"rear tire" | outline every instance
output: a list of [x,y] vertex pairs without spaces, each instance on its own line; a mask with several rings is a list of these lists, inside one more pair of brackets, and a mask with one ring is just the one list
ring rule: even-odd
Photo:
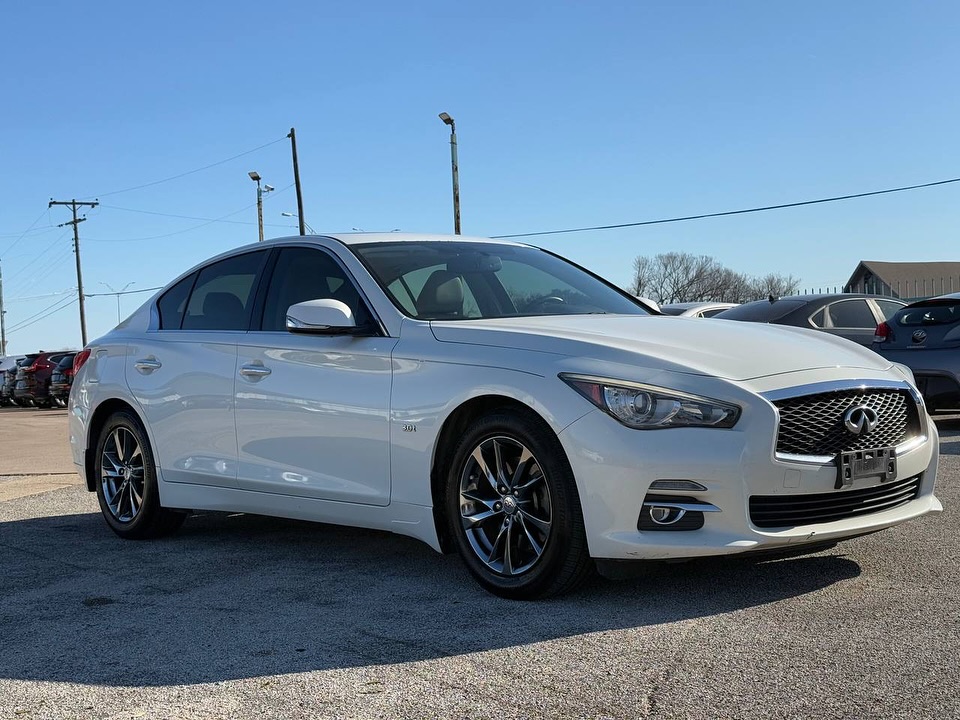
[[182,524],[186,516],[185,512],[161,507],[155,463],[146,433],[139,419],[130,411],[118,411],[109,417],[101,430],[95,447],[94,470],[94,482],[101,511],[108,525],[119,536],[126,539],[145,539],[158,537],[172,533]]
[[534,414],[505,408],[482,417],[467,430],[456,449],[447,476],[444,504],[447,529],[468,569],[479,584],[492,593],[508,599],[538,599],[570,592],[595,574],[595,565],[589,556],[579,496],[572,471],[559,440],[543,420]]

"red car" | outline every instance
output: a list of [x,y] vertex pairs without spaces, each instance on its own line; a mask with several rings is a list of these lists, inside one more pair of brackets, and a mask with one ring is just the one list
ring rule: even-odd
[[51,407],[55,404],[49,393],[51,377],[60,360],[66,355],[74,353],[65,351],[58,352],[43,352],[36,356],[32,363],[23,365],[18,368],[14,393],[14,397],[18,404],[23,405],[33,404],[38,407]]

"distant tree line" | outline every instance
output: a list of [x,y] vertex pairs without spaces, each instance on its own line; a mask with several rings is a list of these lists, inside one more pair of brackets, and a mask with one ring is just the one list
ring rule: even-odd
[[751,277],[725,267],[718,261],[710,256],[671,252],[650,257],[638,256],[634,261],[634,270],[632,282],[626,289],[632,294],[651,299],[661,304],[702,301],[715,301],[740,303],[766,298],[773,295],[778,297],[795,293],[801,281],[791,275],[770,274],[760,277]]

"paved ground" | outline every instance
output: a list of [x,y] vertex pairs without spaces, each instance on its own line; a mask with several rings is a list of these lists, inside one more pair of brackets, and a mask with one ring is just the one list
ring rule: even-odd
[[[455,557],[441,557],[413,540],[380,533],[236,515],[212,514],[191,518],[177,536],[153,543],[120,542],[97,515],[96,499],[76,484],[29,494],[19,490],[0,503],[0,718],[555,718],[960,718],[960,598],[960,520],[960,421],[941,421],[943,468],[938,491],[947,512],[851,542],[815,556],[775,561],[715,560],[661,567],[642,580],[598,583],[574,596],[550,602],[526,604],[499,600],[476,589]],[[62,472],[65,423],[63,412],[0,413],[0,491],[11,483],[45,483],[50,476],[10,478],[25,460],[13,442],[36,442],[34,471]]]

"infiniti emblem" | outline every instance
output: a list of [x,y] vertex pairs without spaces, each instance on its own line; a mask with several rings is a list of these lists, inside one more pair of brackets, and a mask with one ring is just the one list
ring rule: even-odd
[[855,435],[867,435],[875,429],[879,421],[879,417],[876,411],[871,408],[864,406],[856,406],[847,410],[843,416],[844,424],[847,430]]

